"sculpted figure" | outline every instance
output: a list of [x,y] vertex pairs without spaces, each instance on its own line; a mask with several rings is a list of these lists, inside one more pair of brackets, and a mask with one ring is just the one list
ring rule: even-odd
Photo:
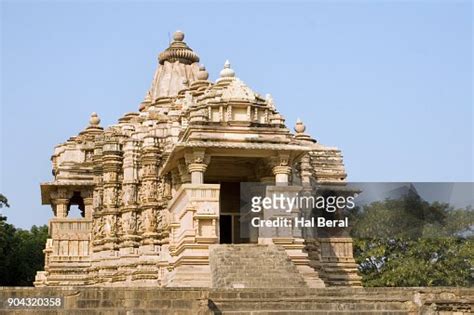
[[115,217],[111,216],[107,216],[105,219],[104,230],[105,235],[108,236],[112,236],[113,234],[116,230],[116,224]]
[[147,210],[144,214],[143,220],[143,224],[145,231],[152,232],[156,229],[156,218],[153,210]]
[[93,224],[93,229],[95,238],[101,238],[104,234],[104,221],[103,217],[98,218],[94,219]]
[[136,203],[136,190],[134,186],[125,186],[123,189],[122,201],[124,205],[131,205]]
[[125,233],[126,234],[135,234],[137,226],[137,218],[136,213],[132,212],[128,212],[130,213],[126,213],[121,217],[123,218],[122,225],[123,230]]

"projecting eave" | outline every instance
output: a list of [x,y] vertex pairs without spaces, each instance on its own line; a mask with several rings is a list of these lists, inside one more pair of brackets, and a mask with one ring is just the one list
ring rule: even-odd
[[46,182],[40,184],[42,205],[46,205],[51,204],[51,193],[59,188],[68,188],[73,190],[85,187],[94,187],[94,181],[55,181],[53,182]]
[[191,142],[183,142],[176,144],[172,151],[164,163],[159,175],[162,176],[170,171],[178,165],[178,160],[184,157],[184,154],[191,149],[205,149],[207,154],[211,155],[211,161],[213,156],[232,156],[236,158],[241,157],[270,157],[282,152],[286,152],[289,153],[292,160],[298,160],[306,153],[321,148],[319,144],[310,145],[284,144],[262,143],[223,142],[189,141]]

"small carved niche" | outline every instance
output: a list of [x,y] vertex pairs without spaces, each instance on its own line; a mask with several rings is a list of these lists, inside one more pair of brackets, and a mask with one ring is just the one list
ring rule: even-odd
[[85,150],[84,155],[84,161],[87,162],[92,162],[93,158],[94,151],[92,150]]

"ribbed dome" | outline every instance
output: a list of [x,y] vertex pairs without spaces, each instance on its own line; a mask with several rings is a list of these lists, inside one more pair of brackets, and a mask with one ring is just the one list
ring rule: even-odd
[[178,61],[181,63],[188,65],[199,61],[199,56],[190,48],[187,45],[183,40],[185,36],[183,32],[177,30],[173,35],[173,41],[168,48],[159,55],[159,63],[163,65],[165,61],[172,62]]
[[141,111],[145,110],[149,105],[153,103],[159,98],[177,96],[180,90],[188,88],[191,83],[205,76],[205,73],[201,73],[198,55],[191,50],[183,41],[185,34],[180,31],[176,31],[173,35],[173,41],[168,48],[159,55],[159,64],[155,72],[152,83],[145,100],[141,103],[140,108]]

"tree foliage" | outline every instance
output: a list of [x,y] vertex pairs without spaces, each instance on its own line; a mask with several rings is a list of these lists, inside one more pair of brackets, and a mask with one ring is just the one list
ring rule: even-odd
[[6,197],[2,194],[0,192],[0,208],[7,207],[9,207],[8,201]]
[[[33,225],[30,230],[16,229],[13,225],[6,222],[6,217],[0,215],[0,286],[32,286],[36,272],[43,269],[44,265],[44,255],[43,251],[48,235],[48,229],[46,225],[38,227]],[[8,202],[6,198],[0,194],[0,207],[8,206]]]
[[13,225],[6,223],[4,219],[0,224],[0,286],[32,286],[36,272],[43,269],[44,265],[44,255],[43,251],[48,235],[48,229],[46,225],[38,227],[34,226],[29,230],[16,229]]
[[435,202],[431,203],[424,201],[417,196],[411,195],[397,200],[388,199],[382,202],[375,202],[367,206],[353,215],[352,219],[355,223],[353,230],[355,256],[363,279],[363,286],[473,286],[474,256],[474,239],[473,235],[474,221],[474,212],[471,208],[461,209],[454,209],[447,204]]

